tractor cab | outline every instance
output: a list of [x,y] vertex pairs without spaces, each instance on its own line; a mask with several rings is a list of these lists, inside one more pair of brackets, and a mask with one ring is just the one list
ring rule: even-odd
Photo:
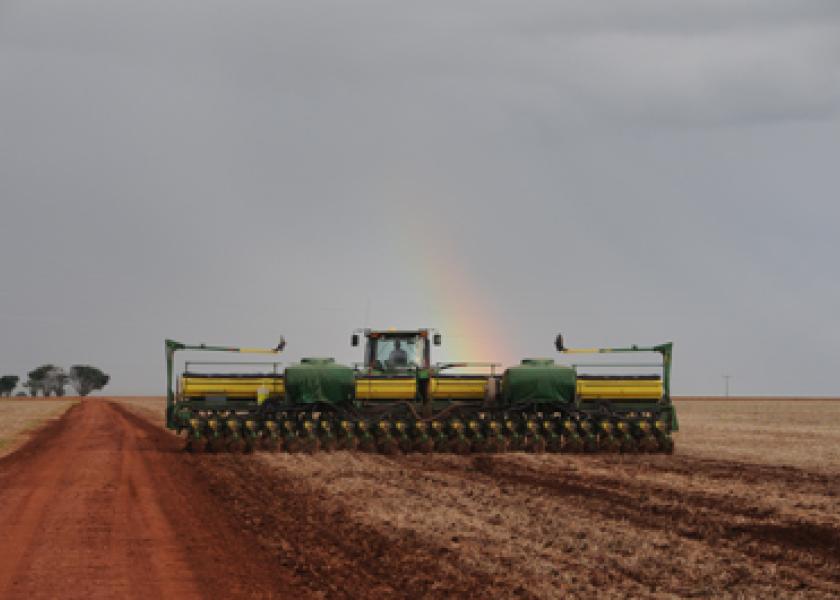
[[[419,402],[423,407],[418,411],[429,417],[434,404],[444,406],[451,401],[485,400],[489,380],[493,381],[493,391],[497,387],[494,369],[497,365],[489,363],[431,363],[431,345],[441,345],[441,335],[433,329],[401,330],[382,330],[360,329],[352,335],[351,346],[359,346],[363,335],[365,339],[364,361],[358,365],[355,383],[355,400],[360,402],[393,403]],[[489,367],[492,374],[451,374],[451,369],[471,366]]]
[[429,370],[431,364],[430,357],[430,343],[440,345],[440,334],[431,334],[429,329],[409,330],[379,330],[363,329],[353,334],[351,341],[352,346],[358,346],[360,341],[360,334],[365,335],[365,346],[363,368],[373,371],[391,372]]

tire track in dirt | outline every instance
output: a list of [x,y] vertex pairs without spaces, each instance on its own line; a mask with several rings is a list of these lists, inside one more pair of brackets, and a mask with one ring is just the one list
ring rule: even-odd
[[[632,463],[623,462],[610,465],[612,469],[612,476],[590,472],[583,475],[575,468],[564,468],[558,465],[555,470],[544,473],[546,479],[532,480],[532,484],[550,488],[551,483],[561,476],[566,482],[598,489],[605,493],[610,492],[620,495],[629,504],[649,503],[653,500],[684,504],[688,505],[691,509],[748,519],[761,519],[782,518],[777,508],[746,503],[744,498],[730,494],[693,491],[685,487],[677,488],[650,480],[640,480],[637,476],[639,472]],[[492,476],[496,470],[500,473],[507,469],[515,473],[523,473],[541,475],[540,471],[509,458],[483,456],[474,458],[472,469]]]
[[[764,520],[778,517],[775,510],[741,505],[736,499],[710,494],[686,492],[661,486],[638,485],[622,479],[593,475],[582,476],[574,473],[563,472],[563,481],[555,479],[556,474],[543,474],[533,470],[492,461],[486,457],[479,457],[472,463],[475,470],[496,477],[569,495],[574,495],[591,499],[595,497],[608,501],[611,507],[623,507],[632,517],[637,513],[646,517],[650,515],[676,519],[678,523],[687,522],[698,523],[703,532],[711,531],[723,537],[728,533],[726,525],[715,526],[699,516],[713,513],[713,519],[732,515],[753,520]],[[792,531],[788,539],[777,534],[769,534],[767,541],[773,541],[833,558],[840,557],[840,533],[833,528],[819,524],[801,521],[792,523],[783,521],[777,525],[761,525],[756,531],[779,532]],[[731,532],[748,533],[754,528],[746,525],[730,526]],[[693,537],[695,533],[693,527],[687,537]],[[800,528],[804,535],[795,535]],[[638,520],[639,525],[644,524],[645,520]]]
[[[648,460],[640,464],[640,469],[689,477],[703,477],[714,480],[731,481],[748,484],[768,484],[776,486],[787,486],[801,491],[827,495],[833,497],[840,495],[840,476],[812,471],[796,467],[781,465],[765,465],[734,461],[674,455],[667,460]],[[604,457],[604,465],[615,465],[620,459],[610,460]]]
[[[636,485],[624,479],[588,474],[584,475],[566,469],[561,472],[540,472],[518,462],[516,457],[498,457],[481,454],[464,463],[461,468],[466,478],[490,477],[497,481],[523,486],[570,500],[602,519],[625,521],[642,530],[658,530],[672,532],[685,539],[702,542],[719,549],[725,547],[755,561],[775,563],[789,588],[797,591],[804,585],[827,592],[840,592],[840,533],[835,527],[807,521],[767,521],[775,517],[775,511],[755,511],[738,505],[737,499],[721,498],[706,494],[684,494],[678,490],[657,486]],[[442,466],[427,462],[419,467],[423,470],[451,472],[451,465]],[[415,462],[410,467],[419,468]]]

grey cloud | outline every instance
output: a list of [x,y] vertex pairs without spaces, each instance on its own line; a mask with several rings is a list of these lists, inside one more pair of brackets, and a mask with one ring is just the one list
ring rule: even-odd
[[832,312],[840,297],[832,259],[836,255],[838,119],[839,13],[834,2],[719,1],[696,3],[470,2],[416,3],[266,2],[8,2],[0,8],[0,261],[2,269],[0,368],[22,373],[41,362],[99,364],[113,375],[113,391],[154,393],[160,389],[162,338],[245,344],[271,343],[282,330],[289,340],[290,357],[329,353],[353,361],[346,334],[368,317],[371,325],[439,325],[454,343],[486,334],[497,346],[475,350],[507,361],[548,352],[556,328],[585,345],[676,340],[678,392],[717,392],[720,372],[733,372],[733,390],[758,393],[837,393],[831,374],[840,336]]

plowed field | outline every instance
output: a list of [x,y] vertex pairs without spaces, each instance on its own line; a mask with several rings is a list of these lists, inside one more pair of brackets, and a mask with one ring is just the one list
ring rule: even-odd
[[388,456],[345,452],[316,454],[192,455],[181,452],[183,442],[160,428],[160,401],[115,402],[86,400],[37,435],[20,450],[0,460],[0,597],[355,597],[700,597],[837,597],[840,590],[840,402],[686,402],[679,406],[682,427],[676,455],[422,455]]

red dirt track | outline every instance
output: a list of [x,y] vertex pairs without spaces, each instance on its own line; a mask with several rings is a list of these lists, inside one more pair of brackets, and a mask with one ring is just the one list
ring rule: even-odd
[[64,418],[45,428],[21,450],[0,460],[0,598],[62,597],[81,598],[229,597],[238,595],[269,597],[295,591],[294,576],[273,565],[261,564],[261,552],[236,530],[236,525],[183,460],[182,442],[112,403],[89,400],[71,408]]

